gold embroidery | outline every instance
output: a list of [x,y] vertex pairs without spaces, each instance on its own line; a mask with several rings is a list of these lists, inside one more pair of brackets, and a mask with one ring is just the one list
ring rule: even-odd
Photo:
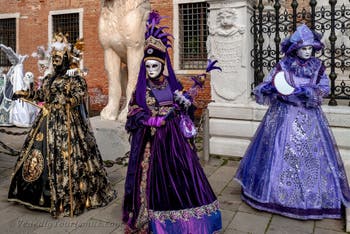
[[153,109],[151,109],[151,115],[153,116],[157,116],[158,113],[157,110]]
[[23,165],[22,173],[23,179],[27,182],[31,182],[35,181],[39,178],[42,173],[44,166],[44,160],[41,151],[34,149],[30,154],[26,160]]
[[149,128],[151,129],[151,135],[154,136],[156,132],[157,129],[154,127]]
[[168,106],[162,106],[160,107],[158,112],[160,116],[163,116],[167,115],[172,107]]
[[144,154],[144,158],[141,164],[142,168],[142,173],[140,187],[140,196],[141,204],[140,208],[139,215],[137,218],[136,225],[139,228],[143,227],[147,222],[148,224],[148,213],[147,194],[146,194],[148,175],[149,163],[151,154],[150,151],[150,143],[149,141],[146,145]]
[[152,106],[155,105],[156,101],[156,99],[155,98],[150,96],[149,92],[146,92],[146,103],[148,106]]
[[36,141],[42,141],[44,136],[42,132],[39,132],[36,136]]
[[79,187],[82,192],[86,192],[87,190],[87,184],[83,181],[81,181],[79,185]]
[[39,205],[42,206],[44,205],[44,197],[42,192],[39,202]]
[[63,202],[62,199],[60,205],[59,209],[60,213],[63,213],[64,211]]
[[215,213],[219,212],[219,202],[220,201],[216,200],[215,201],[209,204],[197,207],[190,208],[181,210],[175,210],[159,211],[149,210],[149,218],[153,220],[156,220],[162,223],[166,221],[177,222],[180,220],[188,221],[192,218],[201,219],[204,215],[210,216]]
[[89,197],[87,197],[85,205],[86,208],[90,208],[91,207],[91,203]]
[[49,113],[49,109],[48,111],[47,107],[43,106],[42,110],[43,116],[47,116]]
[[68,156],[68,151],[62,151],[62,154],[65,160]]
[[90,200],[90,206],[95,207],[99,204],[99,202],[98,195],[96,194],[92,195],[94,196],[89,196]]

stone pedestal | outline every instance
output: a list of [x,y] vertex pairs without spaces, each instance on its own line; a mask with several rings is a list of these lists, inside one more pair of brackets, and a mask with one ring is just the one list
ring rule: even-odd
[[130,145],[128,140],[129,136],[125,129],[125,124],[126,123],[112,120],[102,120],[100,116],[95,116],[97,117],[90,118],[91,125],[93,129],[96,140],[103,160],[115,160],[120,157],[123,157],[130,149]]
[[[239,105],[246,106],[250,101],[251,85],[253,82],[253,70],[250,65],[250,54],[253,44],[253,39],[250,33],[251,24],[250,19],[252,12],[251,2],[244,0],[208,0],[210,11],[208,20],[209,30],[209,34],[207,43],[208,55],[211,60],[218,60],[218,66],[222,67],[222,72],[215,70],[211,73],[211,93],[213,101],[208,107],[209,113],[209,150],[209,154],[228,155],[227,153],[231,148],[240,153],[244,149],[238,145],[247,145],[247,140],[243,140],[233,141],[229,138],[220,137],[216,136],[212,129],[212,124],[216,122],[221,122],[222,130],[226,129],[226,124],[230,125],[232,120],[230,114],[225,117],[211,114],[219,105],[223,114],[230,113],[232,107]],[[205,159],[209,159],[209,155],[204,155]]]

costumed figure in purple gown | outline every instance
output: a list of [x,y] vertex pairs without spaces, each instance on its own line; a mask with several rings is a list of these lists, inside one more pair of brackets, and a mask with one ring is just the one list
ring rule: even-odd
[[83,41],[79,40],[72,47],[68,42],[65,35],[59,33],[54,36],[50,51],[53,73],[46,76],[40,89],[20,90],[14,93],[13,98],[21,98],[30,101],[39,101],[45,103],[41,108],[25,141],[19,157],[16,163],[10,185],[8,196],[9,201],[16,202],[32,208],[49,212],[54,217],[68,216],[72,217],[90,209],[105,206],[117,196],[108,179],[99,150],[90,125],[84,101],[87,94],[87,85],[82,72],[79,68],[79,60],[83,50]]
[[[167,50],[170,46],[168,39],[169,34],[163,32],[165,27],[157,27],[161,18],[157,12],[152,12],[148,21],[143,61],[141,65],[137,85],[129,106],[126,128],[131,135],[131,150],[125,186],[125,194],[123,208],[123,221],[126,225],[126,233],[188,233],[209,234],[218,232],[221,228],[221,214],[218,201],[205,175],[198,158],[195,146],[192,141],[195,133],[191,119],[194,109],[191,96],[185,91],[175,76]],[[167,75],[162,74],[166,66]]]
[[[320,51],[323,47],[320,35],[310,30],[306,25],[301,24],[291,36],[282,42],[282,51],[286,55],[271,71],[261,84],[254,89],[256,100],[259,104],[269,104],[269,107],[248,148],[234,177],[242,186],[242,199],[248,204],[257,209],[275,213],[294,218],[301,219],[341,218],[343,206],[350,207],[350,192],[345,170],[333,135],[321,106],[322,98],[330,93],[329,80],[325,72],[325,67],[319,59],[312,56],[312,51]],[[292,87],[290,94],[281,94],[277,79],[278,74],[283,74],[286,83]]]

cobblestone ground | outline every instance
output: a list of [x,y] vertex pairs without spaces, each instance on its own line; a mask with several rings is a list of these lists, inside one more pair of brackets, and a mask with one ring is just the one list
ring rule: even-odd
[[[123,233],[123,227],[121,223],[121,206],[123,194],[123,188],[126,171],[126,167],[115,164],[111,167],[107,168],[108,174],[113,185],[118,192],[118,198],[105,207],[89,211],[77,217],[53,219],[48,213],[28,209],[23,206],[7,202],[7,194],[11,172],[17,158],[0,152],[0,233],[3,234],[9,233],[13,234],[32,233],[40,234],[53,233],[96,234]],[[301,221],[270,214],[271,213],[261,212],[251,208],[241,201],[240,196],[240,187],[232,178],[239,164],[239,160],[233,160],[212,156],[208,163],[203,163],[203,167],[212,186],[220,201],[222,212],[223,229],[221,233],[228,234],[258,233],[275,234],[302,234],[306,233],[323,234],[336,234],[345,233],[345,220],[335,220],[327,219],[319,221]],[[20,150],[25,136],[10,136],[6,134],[0,133],[0,140],[10,146],[16,149]],[[27,129],[7,128],[14,131],[23,131]]]

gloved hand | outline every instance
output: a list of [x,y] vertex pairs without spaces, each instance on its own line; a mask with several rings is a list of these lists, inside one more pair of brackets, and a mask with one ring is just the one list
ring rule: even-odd
[[160,117],[156,116],[158,117],[151,117],[149,118],[145,121],[143,121],[143,124],[148,126],[155,127],[160,127],[164,125],[165,123],[165,119],[164,117]]
[[301,86],[303,87],[298,87],[294,89],[296,90],[292,93],[297,96],[302,96],[309,97],[311,94],[311,90],[310,92],[309,88],[305,87]]
[[12,100],[16,100],[20,98],[27,97],[29,93],[27,90],[19,90],[15,92],[12,96]]
[[67,70],[66,75],[70,76],[71,77],[78,75],[78,69],[76,68],[71,69]]
[[264,94],[269,94],[277,92],[277,90],[272,84],[268,84],[266,85],[262,87],[261,86],[260,92]]
[[192,104],[192,100],[191,102],[190,97],[186,97],[186,95],[181,91],[176,90],[174,93],[174,98],[177,103],[184,106],[185,109],[188,109]]

